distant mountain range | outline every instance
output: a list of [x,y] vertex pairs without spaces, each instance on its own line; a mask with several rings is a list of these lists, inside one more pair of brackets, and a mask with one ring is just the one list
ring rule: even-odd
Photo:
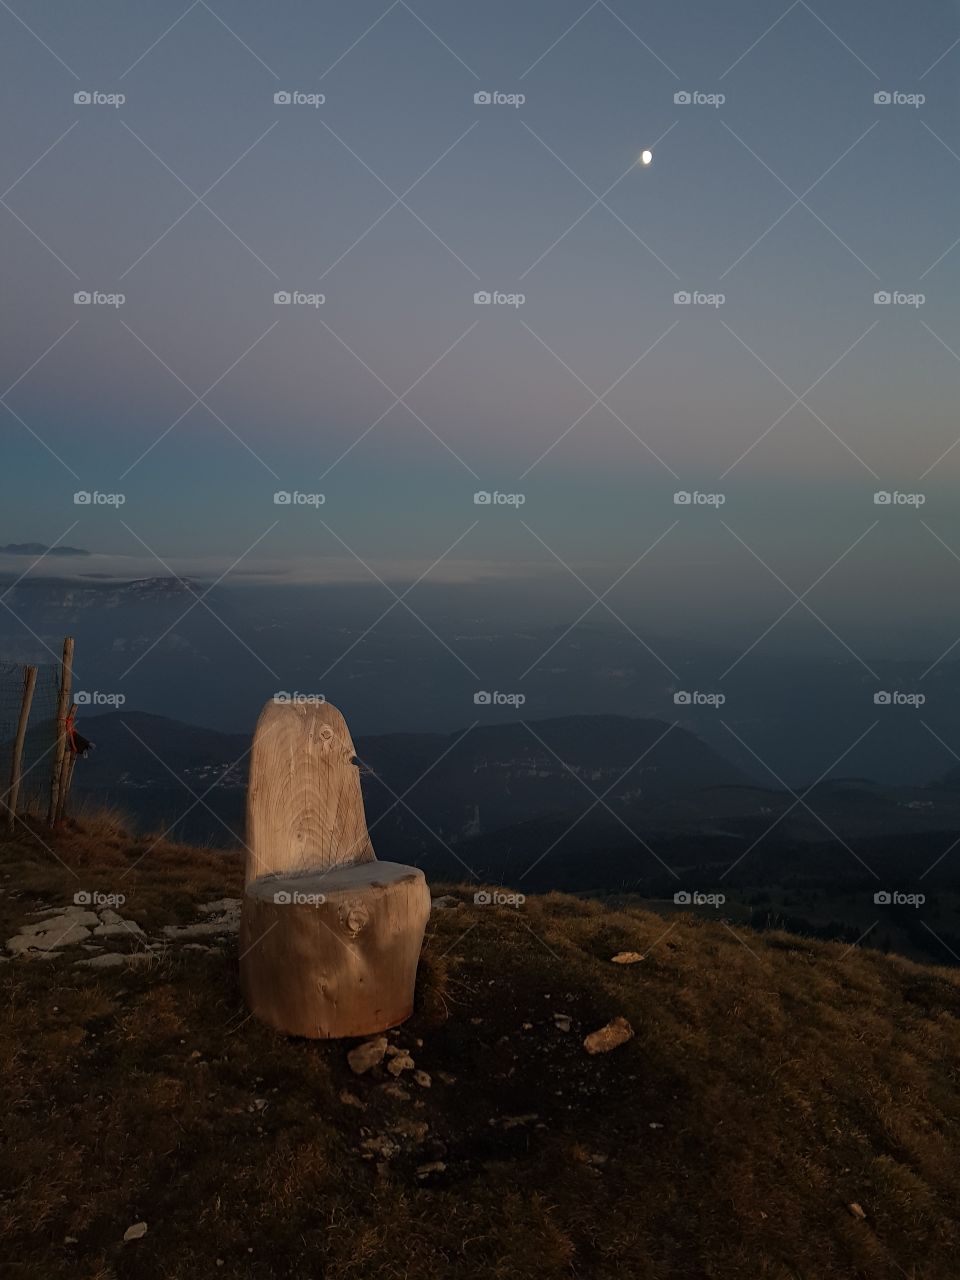
[[[677,639],[638,623],[637,628],[529,621],[501,586],[417,588],[415,615],[396,605],[387,587],[206,584],[168,574],[124,580],[85,573],[67,577],[61,560],[56,576],[0,579],[0,659],[50,664],[66,633],[76,636],[75,690],[125,697],[127,705],[228,731],[248,731],[264,701],[282,688],[322,695],[345,710],[356,734],[421,731],[444,735],[476,717],[484,727],[502,726],[517,717],[516,698],[525,698],[521,715],[530,722],[601,713],[659,722],[674,721],[746,775],[774,788],[841,772],[890,784],[921,785],[953,765],[952,751],[960,752],[960,663],[933,653],[910,661],[869,658],[869,668],[842,648],[808,646],[800,657],[772,653],[763,642],[744,650],[708,637]],[[474,706],[479,691],[502,691],[515,699]],[[637,638],[664,657],[660,662]]]
[[[707,787],[746,784],[747,776],[680,726],[614,716],[587,716],[503,725],[478,725],[455,734],[392,734],[356,738],[370,823],[377,822],[387,810],[395,814],[394,826],[416,829],[418,814],[441,839],[460,840],[513,824],[580,810],[603,794],[607,804],[656,806]],[[245,787],[250,735],[225,734],[142,712],[121,711],[83,717],[80,729],[97,743],[97,750],[82,763],[76,778],[85,789],[121,795],[151,822],[175,814],[187,804],[169,804],[171,791],[189,802],[189,788],[198,793],[213,785],[219,799]],[[233,827],[242,818],[238,812],[229,819]]]
[[[888,787],[861,778],[829,778],[806,792],[767,787],[677,724],[618,716],[579,716],[497,725],[477,725],[454,734],[390,734],[356,738],[368,823],[379,857],[415,862],[436,877],[492,879],[542,888],[670,893],[679,867],[709,883],[733,866],[733,883],[765,883],[789,875],[838,883],[881,865],[900,874],[938,862],[935,881],[957,877],[951,859],[938,860],[960,829],[960,791],[955,780],[924,787]],[[82,717],[80,730],[98,744],[92,756],[78,763],[75,778],[78,798],[119,805],[146,831],[218,846],[241,844],[250,735],[222,733],[143,712],[126,710]]]
[[9,543],[5,545],[0,545],[0,554],[42,557],[49,556],[59,557],[70,556],[89,556],[90,552],[84,549],[62,544],[51,547],[43,543],[31,542],[24,543]]

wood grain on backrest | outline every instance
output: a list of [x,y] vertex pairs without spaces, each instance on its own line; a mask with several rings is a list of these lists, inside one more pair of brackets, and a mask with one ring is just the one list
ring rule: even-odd
[[353,742],[342,714],[330,704],[270,700],[261,713],[254,733],[247,797],[247,839],[246,882],[270,874],[298,874],[376,859],[367,830]]

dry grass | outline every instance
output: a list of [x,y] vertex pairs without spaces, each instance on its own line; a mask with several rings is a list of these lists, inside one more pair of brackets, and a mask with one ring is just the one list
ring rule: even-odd
[[[286,1040],[248,1020],[238,992],[235,942],[213,955],[172,950],[135,967],[98,976],[61,961],[0,964],[0,1218],[5,1274],[15,1279],[165,1280],[221,1273],[246,1279],[308,1275],[334,1280],[441,1280],[485,1276],[500,1280],[769,1278],[773,1280],[954,1280],[960,1222],[960,1023],[960,974],[785,934],[756,935],[683,916],[673,923],[639,910],[615,911],[557,894],[532,900],[521,910],[475,906],[466,890],[464,907],[434,914],[425,944],[415,1017],[394,1037],[434,1079],[402,1102],[383,1094],[384,1074],[353,1078],[341,1044]],[[30,839],[0,848],[0,936],[6,939],[34,905],[67,903],[79,887],[127,894],[123,912],[149,929],[193,918],[196,903],[239,892],[241,862],[233,855],[136,842],[101,825],[70,830],[49,849]],[[361,1143],[413,1120],[430,1126],[381,1168],[362,1157]],[[632,1043],[602,1058],[584,1054],[582,1036],[619,1013],[638,1033]],[[608,958],[621,949],[647,953],[641,965],[614,967]],[[140,1219],[150,1224],[146,1238],[123,1245],[123,1230]],[[446,1169],[419,1179],[417,1167],[438,1160]],[[573,1018],[571,1032],[555,1029],[555,1010]],[[339,1100],[347,1088],[364,1109]]]
[[80,802],[75,821],[68,821],[68,826],[76,831],[82,831],[85,836],[106,838],[110,839],[123,838],[129,841],[132,837],[133,823],[129,815],[118,807],[96,804],[87,797],[83,797]]

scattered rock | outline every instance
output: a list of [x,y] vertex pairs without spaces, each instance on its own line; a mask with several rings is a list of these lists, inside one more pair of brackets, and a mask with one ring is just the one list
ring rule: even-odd
[[105,924],[109,924],[122,923],[123,919],[117,912],[109,908],[105,908],[98,911],[100,921]]
[[557,1029],[562,1032],[570,1032],[572,1024],[571,1018],[567,1015],[559,1013],[554,1013],[554,1022]]
[[240,898],[225,898],[199,905],[198,910],[205,915],[217,915],[217,919],[186,925],[168,925],[163,927],[163,932],[166,937],[172,939],[221,935],[239,932],[239,927],[242,903]]
[[401,1152],[399,1144],[391,1138],[382,1135],[365,1139],[361,1143],[361,1148],[366,1159],[372,1159],[379,1156],[382,1160],[389,1160]]
[[645,959],[644,955],[640,953],[631,951],[625,951],[617,954],[611,957],[611,962],[617,964],[626,965],[630,965],[641,962]]
[[357,1095],[348,1090],[342,1089],[339,1095],[339,1100],[345,1105],[351,1106],[361,1110],[365,1110],[365,1105]]
[[389,1126],[389,1132],[411,1139],[416,1142],[424,1142],[429,1132],[428,1122],[407,1120]]
[[223,898],[206,904],[202,904],[198,909],[205,914],[221,913],[239,913],[242,907],[242,900],[239,898]]
[[634,1032],[628,1021],[621,1016],[613,1019],[604,1026],[586,1036],[583,1043],[586,1050],[589,1054],[596,1054],[608,1052],[634,1038]]
[[865,1220],[867,1215],[861,1205],[855,1201],[846,1206],[853,1217],[859,1220]]
[[122,967],[127,963],[128,957],[120,953],[111,952],[75,962],[75,967],[83,967],[95,969],[101,969]]
[[18,934],[7,941],[7,949],[13,954],[18,955],[42,954],[91,940],[89,930],[83,925],[62,916],[58,916],[35,925],[24,926]]
[[166,937],[175,940],[181,938],[207,936],[238,932],[240,919],[239,914],[235,916],[224,916],[221,920],[179,926],[175,925],[164,926],[163,932]]
[[462,904],[457,898],[450,895],[445,895],[432,899],[431,910],[438,910],[459,908]]
[[426,1178],[433,1174],[442,1173],[446,1171],[447,1165],[442,1161],[435,1161],[418,1166],[416,1172],[418,1178]]
[[125,1232],[123,1238],[124,1242],[127,1242],[143,1238],[147,1233],[148,1227],[146,1222],[139,1222],[130,1226]]
[[102,924],[93,929],[93,936],[98,937],[109,937],[124,936],[125,934],[142,935],[143,931],[137,923],[131,921],[127,922]]
[[89,927],[100,923],[99,917],[93,912],[78,906],[69,906],[55,911],[51,917],[21,926],[19,933],[26,933],[46,932],[57,927],[62,927],[68,920],[71,924]]
[[369,1040],[357,1046],[347,1054],[347,1061],[352,1071],[356,1074],[362,1074],[382,1062],[387,1048],[387,1040],[385,1036],[380,1036]]
[[417,1085],[423,1088],[430,1088],[433,1083],[429,1074],[422,1070],[415,1070],[413,1073],[413,1079]]
[[391,1082],[386,1082],[379,1086],[382,1093],[387,1096],[399,1101],[405,1102],[410,1100],[411,1096],[407,1090],[397,1083]]
[[406,1051],[401,1051],[393,1056],[387,1065],[387,1069],[390,1074],[397,1077],[405,1070],[413,1070],[415,1066],[414,1060]]
[[437,1071],[436,1074],[439,1080],[443,1083],[449,1085],[455,1085],[457,1081],[457,1077],[445,1071]]
[[656,1122],[649,1122],[649,1128],[653,1130],[661,1129],[664,1127],[662,1123]]

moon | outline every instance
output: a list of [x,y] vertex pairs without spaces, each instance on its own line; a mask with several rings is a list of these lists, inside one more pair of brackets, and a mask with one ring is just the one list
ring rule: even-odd
[[653,157],[653,153],[648,148],[642,151],[640,158],[643,165],[647,166],[651,164]]

